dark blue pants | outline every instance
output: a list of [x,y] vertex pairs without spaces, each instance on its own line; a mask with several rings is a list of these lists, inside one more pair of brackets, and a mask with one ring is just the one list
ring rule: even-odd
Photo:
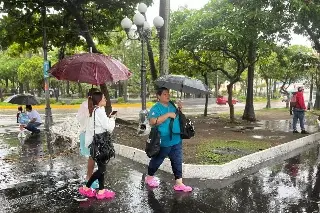
[[36,128],[38,127],[42,124],[41,123],[35,122],[33,123],[28,123],[26,127],[24,128],[32,132],[32,133],[36,133],[41,131],[40,130]]
[[300,125],[301,130],[305,130],[304,124],[305,112],[304,110],[294,109],[293,112],[293,130],[297,130],[297,123],[299,119]]
[[148,175],[153,177],[155,173],[163,162],[166,157],[168,156],[171,162],[172,170],[176,179],[178,179],[182,178],[182,160],[183,156],[182,147],[182,142],[178,144],[173,146],[167,147],[161,147],[158,155],[152,158],[151,159],[149,163],[148,170]]

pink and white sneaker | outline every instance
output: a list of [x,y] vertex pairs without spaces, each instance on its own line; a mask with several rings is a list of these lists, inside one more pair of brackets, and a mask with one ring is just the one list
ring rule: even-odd
[[89,190],[87,190],[83,187],[80,187],[79,189],[79,193],[84,196],[87,197],[88,197],[90,198],[95,197],[96,193],[97,192],[93,189],[89,188]]
[[97,199],[101,200],[103,199],[107,199],[114,198],[115,196],[115,192],[114,192],[110,190],[105,189],[104,193],[101,194],[97,193],[95,194],[97,195],[95,195]]
[[191,191],[193,190],[192,187],[184,185],[185,184],[180,184],[182,185],[176,185],[173,187],[175,191],[192,192]]
[[145,177],[145,183],[150,187],[155,188],[159,186],[159,181],[154,177]]

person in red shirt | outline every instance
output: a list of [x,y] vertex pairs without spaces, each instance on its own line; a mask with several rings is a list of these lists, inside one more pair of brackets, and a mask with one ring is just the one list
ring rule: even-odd
[[308,133],[305,129],[304,124],[305,112],[306,108],[303,93],[304,89],[302,87],[298,87],[298,91],[296,94],[296,102],[295,106],[293,110],[293,133],[299,133],[297,130],[297,122],[299,119],[301,131],[301,134],[308,134]]

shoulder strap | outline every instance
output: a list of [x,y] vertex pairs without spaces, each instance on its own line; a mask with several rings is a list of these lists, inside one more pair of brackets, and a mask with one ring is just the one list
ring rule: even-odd
[[94,136],[95,134],[95,112],[98,107],[95,107],[93,111],[94,116],[93,114],[94,120]]
[[[170,120],[169,126],[170,136],[170,140],[172,140],[173,130],[173,124],[174,120],[172,117]],[[169,103],[173,105],[176,110],[175,115],[176,113],[176,117],[177,116],[179,112],[178,111],[178,110],[173,101],[170,100]],[[168,107],[170,107],[169,105]]]

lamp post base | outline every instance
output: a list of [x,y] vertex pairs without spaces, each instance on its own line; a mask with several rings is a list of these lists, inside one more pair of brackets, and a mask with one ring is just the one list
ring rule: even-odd
[[53,122],[51,109],[50,107],[46,107],[45,110],[45,130],[48,131]]
[[148,114],[149,114],[147,110],[141,110],[139,114],[139,120],[138,135],[142,136],[145,135],[149,134],[151,129],[148,118]]

